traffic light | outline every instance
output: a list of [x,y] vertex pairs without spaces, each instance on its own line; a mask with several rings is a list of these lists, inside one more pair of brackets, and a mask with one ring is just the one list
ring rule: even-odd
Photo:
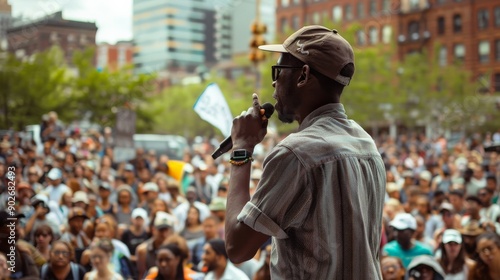
[[251,28],[252,38],[250,42],[250,49],[249,58],[251,62],[257,63],[260,61],[264,60],[265,56],[264,52],[258,49],[258,46],[266,44],[266,42],[263,36],[266,33],[267,29],[266,25],[257,21],[256,21],[252,23]]

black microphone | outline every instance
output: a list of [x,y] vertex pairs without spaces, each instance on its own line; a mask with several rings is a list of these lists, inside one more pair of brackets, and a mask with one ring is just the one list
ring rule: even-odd
[[[232,149],[233,145],[231,137],[231,135],[223,140],[218,149],[216,149],[212,155],[211,155],[213,159],[216,159],[225,153]],[[274,106],[270,103],[265,103],[261,105],[261,109],[264,109],[265,111],[264,115],[269,119],[274,112]]]

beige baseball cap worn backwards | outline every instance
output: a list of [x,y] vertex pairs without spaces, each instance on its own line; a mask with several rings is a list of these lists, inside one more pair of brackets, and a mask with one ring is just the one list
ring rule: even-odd
[[274,52],[289,53],[309,66],[313,69],[345,86],[350,83],[351,77],[341,76],[340,72],[347,64],[352,63],[354,66],[354,55],[353,50],[349,42],[342,37],[335,29],[331,30],[325,27],[316,25],[302,27],[286,39],[283,44],[267,45],[259,46],[259,49]]

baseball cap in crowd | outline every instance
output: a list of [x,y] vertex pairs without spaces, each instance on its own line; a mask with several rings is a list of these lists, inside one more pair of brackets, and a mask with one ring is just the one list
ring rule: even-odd
[[409,178],[414,176],[413,172],[410,170],[404,170],[401,175],[404,178]]
[[162,211],[158,211],[155,216],[154,221],[154,227],[157,229],[173,228],[175,224],[175,218],[171,215],[167,213]]
[[455,243],[461,244],[462,242],[462,237],[460,232],[454,229],[448,229],[444,231],[442,238],[442,242],[445,244],[451,242],[457,242]]
[[395,218],[388,224],[391,226],[397,229],[398,230],[404,230],[409,229],[416,230],[417,225],[416,220],[411,214],[407,213],[400,213],[395,216]]
[[99,184],[99,188],[102,188],[106,190],[111,190],[111,186],[108,182],[104,181],[100,181]]
[[142,188],[142,192],[159,192],[159,188],[157,184],[153,182],[148,182],[147,184],[146,182]]
[[259,49],[266,51],[288,53],[308,65],[314,70],[332,79],[345,86],[350,83],[351,77],[348,77],[340,75],[341,70],[348,64],[351,63],[354,65],[354,54],[351,45],[334,29],[332,30],[322,26],[316,25],[312,25],[303,27],[294,33],[285,40],[283,44],[267,45],[259,46]]
[[51,180],[57,180],[62,178],[62,171],[58,168],[52,168],[47,175],[47,177]]
[[72,208],[71,208],[68,214],[68,221],[74,218],[81,217],[85,219],[88,219],[88,217],[83,209],[79,207],[74,207]]
[[136,218],[140,217],[144,220],[146,221],[148,219],[148,215],[146,210],[144,209],[139,207],[134,209],[131,214],[132,219],[136,219]]
[[40,203],[44,208],[50,210],[48,204],[49,201],[48,196],[42,193],[36,195],[31,198],[31,202],[32,206],[36,208]]
[[96,166],[94,162],[89,160],[87,162],[86,160],[85,167],[94,172],[96,171]]
[[[407,270],[409,274],[406,276],[411,276],[415,279],[420,279],[422,276],[421,267],[427,267],[435,271],[435,275],[433,279],[444,279],[445,273],[441,266],[434,257],[427,255],[420,255],[413,258],[413,259],[408,266]],[[407,279],[409,278],[404,278]]]
[[214,197],[209,205],[209,210],[214,211],[225,211],[226,209],[226,198],[219,197]]
[[133,165],[129,163],[128,162],[125,166],[124,170],[127,171],[131,171],[133,172],[135,170]]
[[89,202],[88,198],[87,193],[86,193],[82,191],[79,191],[75,192],[72,199],[72,203],[82,202],[86,204],[90,203]]
[[447,210],[451,212],[454,212],[454,208],[452,204],[448,202],[445,202],[441,203],[441,204],[439,208],[439,212],[442,212],[443,210]]
[[419,175],[419,178],[422,180],[431,181],[432,177],[432,176],[431,172],[430,172],[426,170],[422,171]]
[[386,187],[386,189],[387,193],[392,193],[390,192],[398,191],[398,193],[401,189],[399,185],[393,182],[387,182]]

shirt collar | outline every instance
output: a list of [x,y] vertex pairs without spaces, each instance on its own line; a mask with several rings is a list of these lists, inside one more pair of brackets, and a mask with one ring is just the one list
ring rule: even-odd
[[347,119],[347,117],[343,104],[339,103],[330,103],[316,109],[306,116],[303,121],[300,125],[299,127],[299,131],[300,131],[308,127],[319,117],[324,115],[328,115],[334,118],[339,119]]

